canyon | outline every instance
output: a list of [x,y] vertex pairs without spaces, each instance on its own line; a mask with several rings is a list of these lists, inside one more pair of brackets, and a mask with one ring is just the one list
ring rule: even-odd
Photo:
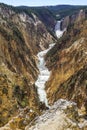
[[87,130],[87,118],[86,120],[87,112],[87,37],[87,15],[86,6],[66,6],[62,5],[58,6],[36,7],[24,7],[26,6],[15,7],[7,5],[2,3],[0,5],[0,130],[49,130],[51,126],[52,130],[83,130]]

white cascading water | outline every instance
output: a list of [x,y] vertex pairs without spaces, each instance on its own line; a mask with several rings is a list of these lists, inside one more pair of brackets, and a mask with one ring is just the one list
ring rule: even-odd
[[61,21],[57,21],[57,24],[55,26],[55,33],[58,38],[60,38],[62,35],[64,31],[61,31],[60,27]]
[[[37,56],[39,61],[37,65],[38,68],[40,73],[39,74],[37,81],[36,80],[35,84],[37,88],[37,90],[39,97],[40,101],[44,103],[45,103],[46,106],[49,107],[47,98],[45,88],[45,84],[47,80],[48,80],[50,76],[50,72],[46,66],[45,67],[45,62],[44,57],[46,54],[55,44],[50,44],[48,49],[45,50],[38,53]],[[63,32],[63,31],[60,30],[60,21],[58,21],[55,27],[55,32],[57,37],[60,38],[62,36]]]

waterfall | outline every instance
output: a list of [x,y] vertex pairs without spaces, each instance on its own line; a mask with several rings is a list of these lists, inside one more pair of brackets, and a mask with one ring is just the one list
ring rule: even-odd
[[58,38],[60,38],[62,35],[64,31],[63,31],[60,29],[61,21],[57,21],[56,25],[55,26],[55,33]]

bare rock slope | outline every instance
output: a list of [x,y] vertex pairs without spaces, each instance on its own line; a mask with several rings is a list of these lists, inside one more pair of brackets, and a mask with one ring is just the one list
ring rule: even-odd
[[[66,101],[67,100],[61,100],[63,99],[59,100],[56,102],[55,103],[52,107],[51,105],[51,108],[45,112],[42,116],[38,117],[37,118],[35,122],[32,122],[32,126],[30,126],[30,125],[25,128],[25,130],[51,130],[49,129],[54,130],[81,130],[79,129],[83,130],[82,129],[86,130],[87,126],[86,122],[83,120],[82,122],[78,121],[78,117],[79,117],[77,110],[77,107],[75,103]],[[85,124],[84,127],[82,126],[83,122]]]

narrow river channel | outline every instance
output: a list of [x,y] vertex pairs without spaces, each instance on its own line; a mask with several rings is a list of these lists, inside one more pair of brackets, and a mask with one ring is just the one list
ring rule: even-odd
[[[37,88],[37,90],[39,97],[40,101],[44,103],[45,103],[45,104],[48,108],[49,105],[48,104],[45,88],[45,84],[47,80],[48,80],[50,76],[50,72],[46,66],[45,67],[45,62],[44,57],[46,54],[55,44],[50,44],[48,49],[45,50],[38,53],[37,56],[39,61],[37,65],[38,69],[39,69],[39,73],[37,81],[36,80],[35,84]],[[60,38],[62,36],[63,32],[63,31],[60,30],[60,23],[61,23],[59,20],[55,26],[55,32],[57,37]]]

